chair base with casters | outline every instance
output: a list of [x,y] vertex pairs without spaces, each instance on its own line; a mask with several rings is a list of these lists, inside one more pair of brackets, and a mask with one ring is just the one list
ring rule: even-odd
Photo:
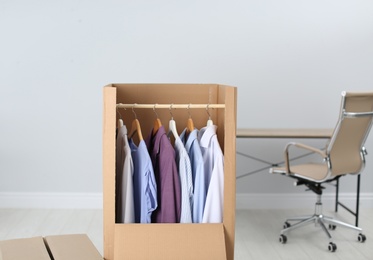
[[[329,239],[328,249],[330,252],[334,252],[337,250],[337,246],[334,242],[330,233],[328,230],[334,230],[337,226],[344,227],[354,230],[359,232],[358,237],[358,242],[365,242],[366,236],[362,233],[362,229],[353,225],[343,222],[328,216],[323,215],[322,208],[322,189],[325,188],[318,183],[305,183],[303,179],[300,183],[307,186],[311,190],[317,194],[317,199],[315,205],[315,210],[313,215],[291,217],[286,219],[282,230],[279,237],[279,242],[283,244],[287,243],[287,238],[286,234],[290,231],[307,225],[313,223],[318,227],[319,225]],[[293,224],[289,223],[291,222],[296,222]]]

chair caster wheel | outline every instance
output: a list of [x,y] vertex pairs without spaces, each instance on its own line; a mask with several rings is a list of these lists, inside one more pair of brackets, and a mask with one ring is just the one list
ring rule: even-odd
[[335,252],[337,249],[336,243],[335,245],[333,242],[330,242],[328,246],[328,250],[331,252]]
[[288,228],[292,225],[288,222],[285,222],[283,226],[284,229]]
[[279,242],[283,244],[285,244],[287,241],[287,237],[285,235],[281,234],[279,237]]
[[329,224],[329,229],[331,230],[335,230],[336,229],[336,225]]
[[366,241],[366,236],[365,235],[360,233],[358,236],[358,241],[362,243]]

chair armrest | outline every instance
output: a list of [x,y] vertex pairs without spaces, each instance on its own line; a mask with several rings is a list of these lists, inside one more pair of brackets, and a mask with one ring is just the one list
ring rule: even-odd
[[295,146],[295,147],[305,149],[312,152],[316,153],[320,155],[325,159],[327,158],[326,152],[317,148],[300,143],[292,142],[291,142],[286,145],[284,153],[285,159],[285,165],[286,171],[289,175],[290,174],[289,157],[289,151],[290,147]]

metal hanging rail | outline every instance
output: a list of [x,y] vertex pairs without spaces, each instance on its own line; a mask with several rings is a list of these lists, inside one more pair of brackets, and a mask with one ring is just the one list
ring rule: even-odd
[[158,109],[192,109],[203,108],[208,109],[221,108],[225,108],[225,104],[136,104],[138,103],[130,104],[126,104],[120,103],[115,106],[118,108],[133,108]]

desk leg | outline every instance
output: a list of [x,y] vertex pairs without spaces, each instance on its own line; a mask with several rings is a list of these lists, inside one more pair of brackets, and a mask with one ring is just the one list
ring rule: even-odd
[[360,173],[357,177],[357,187],[356,204],[355,223],[356,228],[358,225],[359,215],[359,211],[360,195],[360,176],[361,178]]
[[335,212],[338,212],[339,198],[339,179],[337,179],[336,182],[336,191],[335,206]]
[[340,205],[341,206],[353,215],[355,216],[355,226],[358,227],[359,218],[359,214],[360,196],[360,177],[361,179],[360,173],[357,177],[357,182],[356,201],[356,208],[354,213],[350,208],[349,208],[339,201],[339,179],[336,180],[336,197],[335,212],[339,211],[338,210],[338,206]]

